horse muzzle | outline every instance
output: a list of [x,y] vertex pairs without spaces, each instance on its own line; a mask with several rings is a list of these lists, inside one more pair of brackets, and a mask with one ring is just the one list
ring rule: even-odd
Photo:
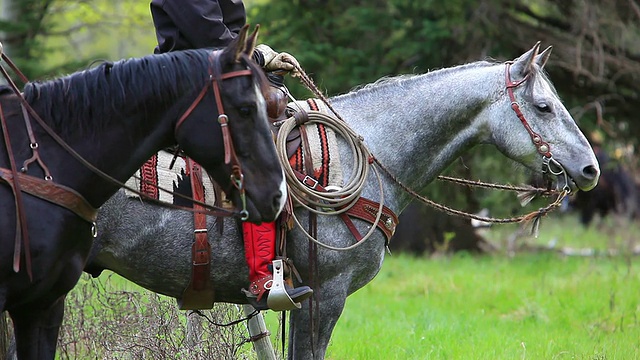
[[577,169],[577,171],[569,171],[559,162],[551,156],[552,157],[543,157],[543,167],[542,171],[545,176],[553,176],[556,180],[556,191],[563,191],[574,192],[578,190],[584,191],[588,191],[594,188],[598,182],[600,174],[600,170],[597,164],[590,164]]

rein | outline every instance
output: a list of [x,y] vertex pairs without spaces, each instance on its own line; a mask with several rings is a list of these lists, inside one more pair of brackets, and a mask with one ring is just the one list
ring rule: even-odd
[[[91,224],[93,237],[97,236],[96,222],[97,209],[93,208],[83,197],[72,189],[55,183],[48,169],[39,156],[38,145],[33,134],[29,118],[33,118],[45,131],[55,141],[66,151],[87,168],[104,179],[120,187],[136,193],[147,201],[162,206],[215,216],[234,216],[239,215],[243,218],[248,217],[245,203],[243,175],[233,145],[228,126],[228,118],[224,113],[220,92],[220,84],[222,80],[239,76],[251,76],[252,71],[248,69],[221,74],[220,56],[221,50],[211,52],[210,59],[209,77],[211,82],[207,82],[196,99],[181,117],[176,125],[175,131],[202,100],[209,87],[213,88],[219,115],[218,120],[221,125],[225,147],[225,164],[232,163],[233,171],[231,176],[233,185],[240,191],[243,204],[242,211],[237,213],[193,199],[180,194],[174,194],[183,197],[198,205],[201,209],[197,209],[165,203],[140,192],[115,179],[90,163],[72,148],[43,121],[22,95],[4,67],[0,63],[0,71],[15,94],[20,101],[33,155],[23,163],[23,167],[18,171],[14,158],[7,126],[7,119],[0,104],[0,124],[11,169],[2,169],[0,179],[12,189],[16,211],[16,236],[14,246],[13,270],[17,273],[20,268],[21,237],[25,248],[26,270],[31,281],[33,280],[26,216],[21,192],[27,192],[42,199],[66,208]],[[45,174],[44,180],[25,174],[28,164],[35,162],[41,167]],[[28,79],[2,51],[2,46],[0,42],[0,59],[5,61],[23,82],[27,83]],[[161,191],[171,193],[173,192],[153,184]],[[26,184],[24,189],[21,183]]]

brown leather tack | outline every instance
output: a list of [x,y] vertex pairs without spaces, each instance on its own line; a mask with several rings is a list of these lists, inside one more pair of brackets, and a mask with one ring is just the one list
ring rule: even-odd
[[[379,203],[373,201],[366,198],[360,197],[356,202],[346,213],[347,215],[361,219],[373,224],[375,221],[378,211]],[[397,215],[390,209],[383,205],[382,212],[380,219],[376,225],[385,235],[388,244],[395,231],[396,227],[399,222]]]
[[[192,272],[190,282],[179,301],[180,309],[211,309],[213,306],[215,295],[210,276],[211,259],[211,249],[208,239],[208,233],[206,219],[206,215],[199,212],[194,212],[194,235],[195,239],[192,248]],[[188,158],[187,163],[192,190],[192,195],[195,200],[201,202],[205,202],[204,193],[204,189],[202,179],[203,174],[200,165]],[[199,210],[205,209],[201,205],[193,203],[194,209]]]
[[[93,208],[82,196],[74,190],[65,186],[29,175],[18,173],[18,179],[20,183],[21,190],[29,194],[63,207],[73,212],[85,220],[92,223],[95,222],[97,215],[97,209]],[[9,169],[0,168],[0,179],[8,183],[13,183],[13,176]]]

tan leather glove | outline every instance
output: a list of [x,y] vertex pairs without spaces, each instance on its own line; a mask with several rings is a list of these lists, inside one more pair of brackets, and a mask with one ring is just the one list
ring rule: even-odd
[[280,70],[290,72],[291,75],[295,77],[299,75],[298,71],[299,65],[298,61],[291,55],[285,52],[278,53],[272,49],[267,45],[263,44],[259,44],[255,49],[261,53],[264,59],[264,64],[263,68],[268,71],[275,71]]

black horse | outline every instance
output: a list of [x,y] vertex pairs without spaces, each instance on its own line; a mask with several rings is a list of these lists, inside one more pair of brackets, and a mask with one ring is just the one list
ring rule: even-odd
[[0,311],[8,311],[13,321],[19,359],[53,359],[67,292],[74,287],[82,272],[95,234],[94,211],[119,190],[119,185],[100,175],[72,154],[77,153],[89,163],[123,183],[158,150],[178,144],[185,153],[205,168],[236,201],[244,192],[248,219],[255,222],[275,220],[284,205],[284,178],[269,128],[263,94],[266,84],[262,70],[250,60],[258,31],[248,36],[246,26],[234,43],[224,50],[192,50],[105,63],[95,68],[50,81],[27,83],[23,90],[23,98],[6,87],[0,91],[0,112],[3,135],[0,139],[0,248]]

